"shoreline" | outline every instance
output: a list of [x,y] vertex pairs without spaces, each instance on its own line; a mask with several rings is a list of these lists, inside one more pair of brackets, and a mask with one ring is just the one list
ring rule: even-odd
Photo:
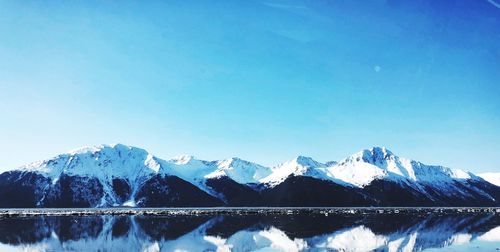
[[500,214],[500,207],[218,207],[166,208],[119,208],[11,208],[13,209],[5,208],[0,209],[0,218],[7,217],[53,216],[77,216],[110,215],[164,216],[189,215],[297,215],[301,214],[324,215],[354,215],[359,214],[363,215],[372,214],[458,214],[489,213]]

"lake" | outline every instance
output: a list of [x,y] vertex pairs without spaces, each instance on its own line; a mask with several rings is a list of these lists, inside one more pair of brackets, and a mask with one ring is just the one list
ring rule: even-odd
[[258,251],[423,251],[498,251],[500,247],[500,214],[493,212],[458,213],[454,212],[426,211],[413,212],[409,211],[384,213],[374,211],[351,214],[343,212],[330,213],[323,211],[306,212],[296,211],[267,212],[257,211],[234,214],[230,211],[206,211],[201,214],[136,215],[116,214],[118,215],[50,216],[43,215],[16,217],[0,216],[0,251]]

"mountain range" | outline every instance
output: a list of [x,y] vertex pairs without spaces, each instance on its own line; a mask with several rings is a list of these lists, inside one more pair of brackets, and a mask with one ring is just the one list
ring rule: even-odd
[[0,207],[115,207],[119,206],[142,207],[203,207],[230,206],[427,206],[500,206],[500,186],[493,184],[496,173],[479,176],[470,172],[434,165],[427,165],[417,161],[400,157],[385,148],[375,147],[358,152],[338,162],[321,163],[308,157],[300,156],[273,167],[264,166],[237,158],[214,161],[199,160],[191,156],[182,156],[168,160],[161,159],[140,148],[117,144],[82,148],[50,159],[29,164],[0,174]]

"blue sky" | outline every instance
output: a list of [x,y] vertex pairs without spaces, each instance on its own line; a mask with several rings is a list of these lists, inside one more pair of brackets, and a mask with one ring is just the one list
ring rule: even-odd
[[338,160],[356,151],[373,146],[386,146],[396,154],[432,164],[438,164],[479,172],[500,170],[500,7],[492,0],[435,1],[431,0],[396,1],[386,0],[358,1],[170,1],[142,3],[138,1],[4,1],[0,2],[0,170],[11,169],[29,162],[46,158],[78,147],[106,143],[121,143],[142,147],[165,159],[181,154],[191,154],[204,159],[219,159],[236,156],[269,166],[301,154],[311,156],[319,161]]

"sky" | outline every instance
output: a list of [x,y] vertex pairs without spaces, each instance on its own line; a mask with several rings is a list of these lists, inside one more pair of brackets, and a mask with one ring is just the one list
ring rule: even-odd
[[500,0],[418,0],[404,1],[382,0],[353,1],[343,0],[293,1],[271,0],[225,1],[22,1],[0,0],[0,171],[15,168],[27,163],[48,158],[84,146],[118,143],[140,147],[164,159],[187,153],[208,161],[236,156],[265,165],[274,165],[300,155],[310,156],[319,161],[340,160],[357,151],[375,146],[385,146],[397,155],[432,164],[438,164],[475,172],[500,171]]

